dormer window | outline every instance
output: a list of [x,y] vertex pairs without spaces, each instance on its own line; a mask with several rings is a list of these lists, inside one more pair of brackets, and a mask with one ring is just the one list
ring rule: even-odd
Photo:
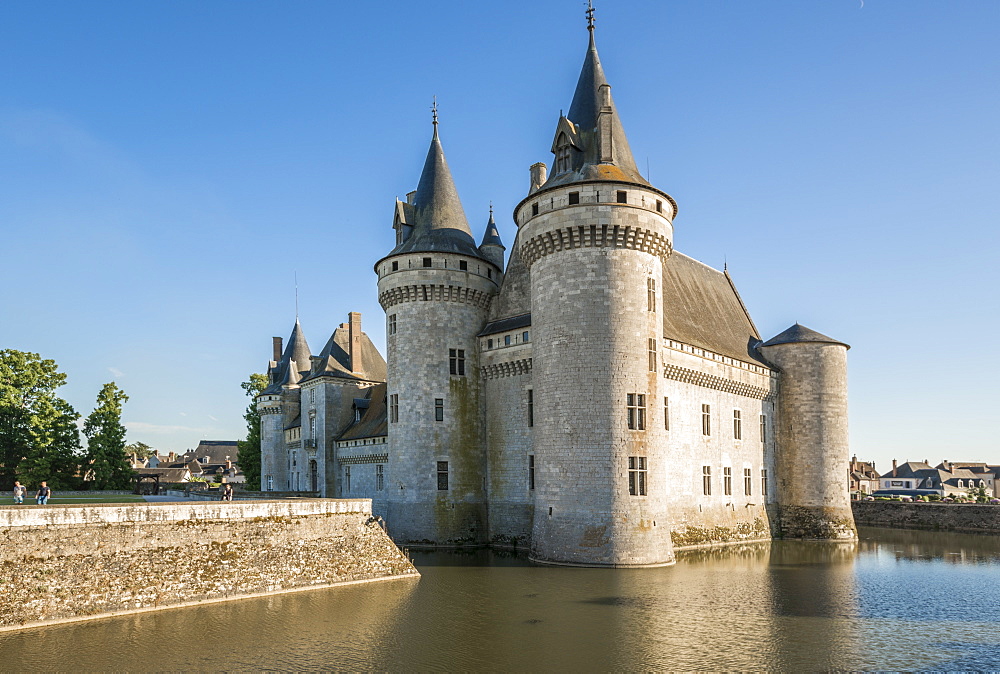
[[557,144],[555,167],[554,173],[558,174],[570,170],[571,166],[571,144],[565,134],[560,134]]

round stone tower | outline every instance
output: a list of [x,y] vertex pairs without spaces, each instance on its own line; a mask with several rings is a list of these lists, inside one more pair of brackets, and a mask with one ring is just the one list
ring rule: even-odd
[[308,371],[311,361],[310,349],[297,318],[283,355],[281,345],[281,338],[275,336],[273,346],[273,358],[268,367],[269,385],[257,398],[257,405],[261,418],[261,491],[286,491],[294,488],[292,477],[298,467],[298,459],[290,453],[285,438],[285,429],[299,414],[301,393],[299,383],[302,373]]
[[534,443],[536,485],[531,554],[536,561],[559,564],[621,567],[665,565],[674,561],[666,496],[672,471],[658,391],[657,354],[663,333],[662,260],[671,253],[676,205],[670,196],[648,184],[636,168],[595,48],[592,25],[590,43],[569,114],[559,118],[552,148],[556,161],[546,180],[541,166],[532,167],[532,193],[515,208],[520,256],[530,269],[535,424]]
[[481,252],[472,236],[440,144],[435,118],[434,134],[417,190],[397,205],[394,226],[397,233],[396,248],[374,266],[378,277],[379,300],[387,315],[388,470],[386,488],[388,533],[399,543],[443,545],[484,542],[487,534],[485,473],[486,460],[480,402],[478,333],[485,324],[491,297],[497,292],[501,278],[502,248],[498,237],[485,243],[491,254],[499,246],[499,262]]
[[776,431],[775,468],[777,483],[778,526],[782,537],[810,539],[855,539],[856,531],[850,502],[847,478],[850,460],[848,428],[847,379],[847,345],[800,325],[796,324],[758,347],[759,352],[780,370]]

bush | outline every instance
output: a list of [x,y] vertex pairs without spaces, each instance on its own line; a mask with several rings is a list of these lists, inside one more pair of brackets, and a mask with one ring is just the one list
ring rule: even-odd
[[943,498],[940,495],[936,494],[932,494],[927,496],[928,501],[939,501]]

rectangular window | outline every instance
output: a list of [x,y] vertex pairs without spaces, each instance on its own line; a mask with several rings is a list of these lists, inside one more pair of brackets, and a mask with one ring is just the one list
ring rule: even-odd
[[745,495],[748,496],[752,495],[752,474],[750,468],[744,468],[744,485]]
[[707,436],[711,436],[711,412],[709,404],[702,404],[702,427],[703,435]]
[[628,476],[629,494],[635,496],[647,496],[647,457],[641,456],[630,456],[628,459]]
[[617,203],[627,203],[627,191],[617,191]]
[[654,338],[648,338],[648,363],[649,371],[656,372],[657,368],[657,340]]
[[351,470],[349,465],[344,467],[344,493],[349,493],[351,490]]
[[662,212],[662,201],[657,199],[656,204],[656,211],[658,212]]
[[768,493],[768,487],[767,470],[762,468],[761,473],[761,492],[762,496],[767,497]]
[[733,410],[733,436],[735,440],[742,440],[742,429],[741,410]]
[[760,417],[760,436],[762,444],[766,444],[766,416],[762,414]]
[[511,339],[512,339],[510,335],[506,335],[505,337],[504,335],[504,345],[506,346],[510,346],[511,344]]
[[655,280],[650,277],[647,281],[647,310],[650,312],[656,312],[656,287]]
[[533,427],[534,418],[533,407],[533,390],[528,388],[527,393],[527,423],[528,427]]
[[388,335],[395,335],[397,331],[396,313],[388,316]]
[[459,269],[463,271],[467,271],[468,269],[468,262],[463,260],[459,262]]
[[491,338],[487,340],[487,349],[493,349],[493,339]]
[[491,268],[487,268],[487,275],[489,279],[492,279],[492,270]]
[[535,490],[535,455],[528,455],[529,481],[529,490]]
[[728,496],[732,494],[732,467],[724,467],[723,471],[724,481],[724,494]]
[[266,481],[267,491],[273,491],[273,476],[271,475],[267,475],[266,477]]
[[712,484],[711,483],[711,466],[705,465],[703,468],[703,495],[711,495]]
[[465,350],[461,349],[449,349],[449,369],[451,375],[465,376]]
[[537,202],[532,204],[532,214],[533,216],[538,215],[539,211],[539,206]]
[[522,334],[522,342],[525,343],[529,342],[529,332],[525,330]]
[[437,489],[441,491],[447,491],[449,488],[449,484],[448,461],[437,461]]
[[627,395],[627,414],[628,428],[634,430],[645,430],[645,417],[646,413],[645,400],[645,394],[631,393]]
[[381,464],[376,464],[376,490],[381,492],[384,488],[384,466]]
[[398,422],[399,417],[398,394],[391,394],[389,397],[390,402],[389,407],[389,421],[393,423]]
[[668,431],[670,430],[670,419],[669,398],[665,396],[664,399],[664,429]]
[[393,261],[392,264],[392,271],[398,271],[398,261]]
[[575,205],[580,203],[580,192],[570,192],[568,195],[568,201],[569,205]]
[[444,418],[444,403],[443,399],[435,399],[434,403],[435,405],[435,421],[442,422]]
[[427,257],[423,258],[422,263],[423,267],[428,268],[432,267],[432,258]]

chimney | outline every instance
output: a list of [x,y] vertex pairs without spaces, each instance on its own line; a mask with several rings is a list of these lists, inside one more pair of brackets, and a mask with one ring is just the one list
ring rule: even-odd
[[280,362],[282,355],[282,345],[283,337],[272,337],[273,355],[273,360],[276,362]]
[[362,362],[362,357],[361,338],[362,334],[361,325],[361,314],[358,312],[349,312],[349,359],[351,371],[355,373],[360,373],[363,367]]
[[174,461],[176,457],[176,453],[174,451],[170,451],[168,455],[168,459],[170,463]]
[[602,163],[609,163],[614,161],[613,146],[612,121],[613,109],[611,103],[610,85],[606,84],[602,84],[599,88],[601,103],[601,107],[599,111],[597,123],[598,149],[599,158]]
[[897,460],[893,458],[892,465],[892,477],[896,477],[897,475]]
[[227,471],[232,469],[232,462],[227,455],[226,460],[226,469]]
[[547,168],[545,163],[539,162],[538,163],[532,164],[529,170],[530,172],[530,183],[529,194],[533,193],[539,189],[547,180]]
[[856,455],[853,455],[851,460],[850,467],[851,472],[853,472],[857,470],[857,459]]

